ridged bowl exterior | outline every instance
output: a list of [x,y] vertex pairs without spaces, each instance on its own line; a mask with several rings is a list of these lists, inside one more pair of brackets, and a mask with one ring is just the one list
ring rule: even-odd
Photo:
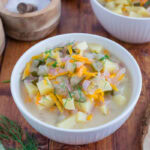
[[58,142],[67,144],[72,145],[81,145],[95,142],[105,138],[106,137],[110,135],[116,131],[116,130],[120,128],[123,123],[127,120],[130,114],[130,111],[126,116],[119,121],[113,124],[112,125],[105,128],[101,128],[97,130],[89,132],[66,132],[61,130],[61,131],[56,130],[49,128],[47,128],[43,126],[38,124],[34,121],[30,119],[24,113],[23,115],[26,120],[27,120],[30,125],[43,135],[53,140]]
[[150,18],[133,18],[119,15],[110,11],[106,8],[105,8],[96,0],[90,0],[93,10],[97,18],[103,27],[111,34],[118,39],[129,43],[145,43],[150,41]]
[[[43,135],[49,138],[59,142],[68,144],[77,145],[86,144],[94,142],[100,140],[113,133],[127,120],[134,108],[138,100],[141,91],[142,83],[142,79],[140,70],[138,65],[132,55],[126,50],[118,44],[106,38],[95,35],[80,33],[72,34],[66,34],[57,36],[50,38],[49,38],[35,45],[23,54],[16,64],[13,70],[11,77],[11,89],[12,95],[17,106],[20,111],[24,117],[33,128],[34,128]],[[89,43],[95,43],[103,45],[106,49],[109,49],[110,53],[111,53],[119,59],[120,59],[127,69],[131,78],[131,87],[132,85],[131,92],[131,97],[127,106],[123,112],[114,119],[107,123],[103,125],[92,128],[82,129],[61,129],[46,123],[33,116],[24,105],[24,100],[22,94],[21,88],[20,87],[20,83],[21,75],[26,64],[30,59],[31,57],[39,54],[47,49],[53,48],[72,41],[86,41]]]

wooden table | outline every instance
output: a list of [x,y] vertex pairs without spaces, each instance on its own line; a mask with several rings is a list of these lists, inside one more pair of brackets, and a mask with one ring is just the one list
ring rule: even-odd
[[[21,115],[16,106],[12,98],[9,84],[4,84],[0,83],[0,114],[6,115],[8,117],[13,120],[16,120],[24,128],[22,129],[27,129],[35,134],[39,143],[39,149],[44,150],[139,150],[140,144],[140,134],[139,130],[141,125],[141,121],[144,112],[149,100],[150,94],[150,43],[139,45],[126,44],[114,38],[108,33],[102,27],[97,20],[92,10],[90,5],[89,0],[62,0],[62,15],[60,23],[58,27],[49,37],[54,36],[60,34],[76,32],[80,32],[96,34],[102,36],[109,38],[119,43],[130,51],[133,55],[139,64],[142,72],[143,78],[143,87],[142,91],[141,96],[135,109],[131,116],[122,127],[110,136],[96,143],[80,146],[71,146],[55,142],[44,137],[35,131],[25,120]],[[7,37],[6,48],[0,60],[0,81],[6,80],[10,79],[11,73],[14,66],[17,61],[22,54],[29,48],[33,45],[39,41],[33,42],[22,42],[11,39]]]

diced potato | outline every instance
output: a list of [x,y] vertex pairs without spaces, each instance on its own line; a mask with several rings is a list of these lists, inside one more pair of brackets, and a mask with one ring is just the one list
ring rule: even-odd
[[65,109],[70,110],[75,110],[74,99],[72,98],[65,98],[67,99],[62,99],[63,103]]
[[107,8],[112,10],[113,9],[115,8],[115,3],[112,1],[108,2],[107,1],[106,6]]
[[135,12],[131,11],[129,13],[130,18],[131,17],[140,17],[140,15]]
[[105,0],[98,0],[100,3],[104,5],[105,4]]
[[103,67],[102,63],[98,61],[92,63],[92,68],[93,66],[94,70],[99,72]]
[[68,71],[73,73],[75,71],[76,67],[76,65],[72,63],[68,62],[67,62],[65,66],[65,69]]
[[104,66],[104,71],[112,72],[118,68],[118,65],[115,63],[107,59],[106,61],[105,59]]
[[38,91],[38,89],[34,84],[30,83],[28,83],[24,82],[25,86],[26,89],[30,97],[32,97],[36,95]]
[[85,42],[81,42],[76,45],[76,48],[80,50],[80,55],[83,55],[83,52],[88,49],[88,45],[87,42],[83,41]]
[[138,10],[138,14],[145,17],[150,17],[150,15],[149,11],[144,8],[145,7],[140,7]]
[[39,102],[39,104],[45,107],[50,107],[55,104],[55,103],[52,98],[48,95],[44,96],[43,96]]
[[76,102],[75,105],[79,110],[85,112],[86,113],[90,113],[93,107],[93,103],[89,100],[85,101],[87,102],[82,103]]
[[112,97],[114,98],[112,98],[115,102],[115,103],[120,106],[124,106],[125,105],[127,101],[125,97],[123,95],[119,94]]
[[122,5],[127,4],[125,5],[129,4],[129,0],[115,0],[115,4],[120,5]]
[[76,116],[76,121],[79,122],[86,122],[87,121],[86,117],[87,119],[87,114],[82,112],[78,112]]
[[103,115],[107,115],[109,112],[108,107],[107,109],[106,105],[103,105],[99,107],[100,110]]
[[103,79],[99,81],[99,88],[103,90],[104,92],[107,91],[111,91],[112,89],[112,88],[109,82],[104,79]]
[[103,50],[104,49],[102,45],[98,44],[94,44],[90,43],[89,45],[88,43],[89,48],[92,52],[99,53],[101,53]]
[[40,65],[38,69],[38,74],[39,76],[43,76],[48,74],[48,67],[45,65]]
[[40,105],[36,105],[39,110],[41,110],[45,109],[45,106],[38,104]]
[[73,92],[73,96],[76,101],[78,102],[82,102],[82,103],[86,102],[86,97],[84,93],[80,90],[74,90]]
[[72,76],[70,80],[71,86],[73,86],[77,85],[82,81],[83,77],[79,77],[76,75],[74,76]]
[[56,59],[57,63],[60,64],[61,63],[60,52],[56,50],[52,50],[50,54],[50,57],[54,59]]
[[112,10],[114,12],[118,14],[123,14],[122,11],[122,9],[120,8],[116,8]]
[[102,91],[106,92],[107,91],[111,91],[112,89],[112,88],[109,82],[104,79],[100,79],[99,77],[94,77],[96,78],[91,79],[91,81],[90,85],[89,85],[87,90],[89,91],[93,91],[94,92],[97,88],[102,89]]
[[48,78],[45,78],[45,79],[38,82],[37,85],[41,95],[46,95],[53,91],[53,87],[51,83]]
[[75,114],[71,116],[62,121],[57,124],[57,127],[62,128],[69,129],[73,128],[76,123],[76,114]]

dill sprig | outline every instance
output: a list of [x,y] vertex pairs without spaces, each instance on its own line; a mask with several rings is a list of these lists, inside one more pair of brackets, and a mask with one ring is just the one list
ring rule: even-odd
[[77,86],[78,94],[79,94],[79,98],[78,102],[80,102],[81,103],[86,101],[86,100],[82,95],[81,86]]
[[102,61],[106,59],[109,59],[109,56],[108,55],[104,55],[101,59],[100,57],[100,61]]
[[10,80],[5,80],[3,81],[1,82],[3,83],[10,83]]
[[65,83],[64,81],[60,86],[62,88],[67,89],[69,97],[70,98],[67,98],[64,104],[65,107],[67,103],[67,102],[72,100],[73,96],[72,98],[72,91],[71,93]]
[[52,65],[53,68],[56,68],[57,66],[57,61],[55,61]]
[[[20,144],[19,150],[37,150],[38,148],[37,143],[34,138],[33,136],[29,135],[29,133],[27,132],[24,133],[19,125],[15,122],[11,120],[4,116],[0,116],[0,139],[1,141],[5,140],[9,141],[13,141],[19,144]],[[26,138],[25,139],[23,138],[24,134]],[[13,149],[11,148],[10,148],[8,149]]]

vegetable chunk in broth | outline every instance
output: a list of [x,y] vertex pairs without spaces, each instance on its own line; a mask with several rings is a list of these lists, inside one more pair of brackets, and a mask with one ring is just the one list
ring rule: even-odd
[[103,6],[115,13],[126,16],[133,17],[141,18],[150,17],[150,0],[98,0]]
[[83,41],[84,42],[75,42],[69,43],[64,46],[51,49],[31,58],[31,60],[27,63],[22,75],[21,86],[22,90],[22,94],[24,98],[24,104],[29,112],[39,119],[46,123],[53,125],[60,128],[71,129],[80,129],[89,128],[101,125],[106,123],[112,120],[123,112],[129,101],[130,97],[130,80],[129,75],[124,65],[106,49],[101,45],[92,43],[88,43]]

